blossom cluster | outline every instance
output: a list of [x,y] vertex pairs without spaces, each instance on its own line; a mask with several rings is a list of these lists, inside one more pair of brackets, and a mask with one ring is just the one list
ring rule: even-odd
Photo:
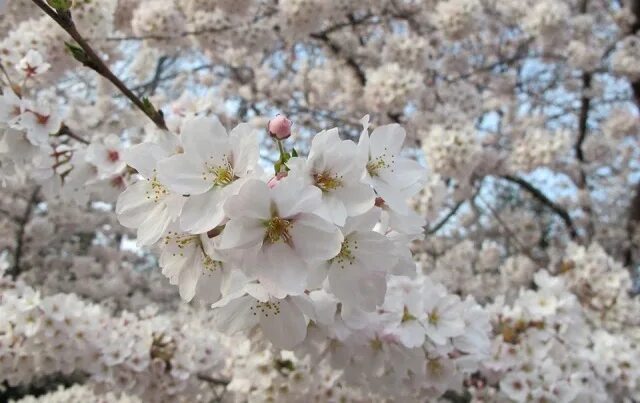
[[198,116],[184,120],[179,136],[163,132],[161,140],[135,145],[125,152],[125,160],[143,177],[119,196],[116,211],[122,224],[137,229],[140,245],[158,245],[163,273],[176,286],[185,302],[194,298],[212,305],[217,328],[228,334],[256,328],[276,347],[311,355],[322,346],[332,362],[341,359],[345,378],[380,394],[390,394],[390,390],[375,390],[378,376],[388,377],[391,383],[408,383],[410,394],[425,389],[435,397],[461,382],[463,374],[471,372],[487,351],[488,321],[474,300],[463,301],[447,292],[445,288],[417,275],[407,242],[422,237],[424,223],[406,203],[424,184],[425,173],[418,163],[401,155],[404,131],[399,125],[381,126],[369,133],[367,118],[363,119],[364,128],[358,143],[340,139],[337,128],[315,134],[307,158],[285,151],[280,139],[289,136],[290,123],[279,117],[268,128],[282,149],[275,176],[265,175],[259,163],[257,133],[252,127],[242,123],[228,133],[216,117]]

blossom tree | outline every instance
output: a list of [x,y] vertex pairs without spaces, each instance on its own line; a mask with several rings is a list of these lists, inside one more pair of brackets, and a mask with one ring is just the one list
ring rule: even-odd
[[0,0],[0,401],[208,402],[303,401],[599,402],[640,400],[640,301],[637,297],[640,253],[640,0],[376,0],[365,2],[338,0]]

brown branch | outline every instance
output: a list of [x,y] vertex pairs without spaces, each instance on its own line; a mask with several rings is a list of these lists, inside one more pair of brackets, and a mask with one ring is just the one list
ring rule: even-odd
[[429,229],[425,232],[429,235],[433,234],[440,230],[457,212],[462,205],[464,204],[465,200],[462,200],[457,203],[442,220],[437,223],[433,228]]
[[33,190],[29,199],[23,215],[18,220],[18,230],[16,234],[16,247],[14,252],[13,267],[7,273],[13,280],[20,274],[21,268],[20,266],[23,253],[24,241],[24,237],[26,226],[31,216],[34,206],[37,204],[40,187],[38,186]]
[[577,232],[570,216],[566,210],[548,198],[545,194],[525,180],[519,177],[510,175],[504,175],[503,178],[518,185],[541,203],[549,208],[561,218],[567,228],[572,239],[577,239]]
[[323,32],[315,33],[310,34],[310,37],[317,40],[322,42],[327,45],[334,55],[339,57],[343,57],[345,62],[352,70],[356,76],[356,77],[362,86],[366,86],[366,77],[365,72],[361,69],[360,65],[356,62],[354,58],[350,56],[344,55],[341,47],[330,39],[327,32]]
[[93,70],[108,80],[115,86],[133,103],[155,123],[160,129],[167,130],[167,128],[162,112],[157,110],[139,98],[114,74],[77,30],[71,16],[71,12],[58,12],[49,6],[42,0],[31,0],[48,15],[63,29],[71,36],[84,52],[81,56],[74,53],[74,57]]
[[197,374],[197,378],[202,381],[203,381],[219,386],[224,386],[226,387],[230,382],[230,380],[226,379],[213,378],[213,377],[203,374]]
[[87,144],[91,143],[87,140],[74,133],[67,125],[63,123],[60,128],[58,132],[55,134],[58,136],[65,135],[81,143],[86,144]]

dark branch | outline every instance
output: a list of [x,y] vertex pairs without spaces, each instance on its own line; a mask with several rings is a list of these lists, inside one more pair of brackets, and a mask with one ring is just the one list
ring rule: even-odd
[[49,6],[42,0],[31,0],[48,15],[63,29],[71,36],[80,47],[83,53],[79,55],[72,51],[76,59],[82,62],[85,66],[90,68],[108,80],[115,86],[128,98],[160,128],[167,131],[167,129],[162,112],[157,110],[150,105],[139,98],[114,74],[77,30],[69,12],[58,12]]
[[503,178],[518,185],[541,203],[549,208],[561,218],[566,226],[572,239],[577,238],[577,232],[570,216],[566,210],[551,200],[541,191],[522,178],[510,175],[504,175]]
[[18,229],[16,235],[16,247],[14,252],[13,267],[6,273],[14,279],[20,274],[21,268],[21,263],[24,245],[24,238],[26,226],[31,216],[34,206],[37,204],[40,187],[38,185],[32,192],[24,212],[22,216],[18,220]]
[[441,221],[436,224],[433,228],[429,229],[427,229],[427,234],[430,235],[435,233],[441,229],[457,212],[462,205],[463,205],[465,200],[461,200],[463,201],[458,202]]

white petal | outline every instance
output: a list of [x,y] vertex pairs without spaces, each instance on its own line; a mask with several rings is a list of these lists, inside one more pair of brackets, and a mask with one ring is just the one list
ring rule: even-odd
[[316,262],[330,259],[334,257],[339,253],[343,239],[342,234],[336,226],[325,220],[313,214],[299,214],[295,220],[290,231],[294,248],[299,255],[306,261]]
[[153,209],[149,213],[147,218],[139,227],[137,233],[137,244],[146,246],[151,245],[159,240],[166,230],[171,220],[166,207],[163,203],[157,203]]
[[261,327],[265,336],[272,342],[275,347],[287,350],[291,350],[305,339],[307,326],[303,315],[299,308],[285,299],[285,300],[278,301],[279,305],[279,309],[276,314],[272,309],[267,311],[273,313],[267,316],[267,312],[261,314],[259,319]]
[[246,123],[241,123],[232,130],[229,136],[232,147],[233,161],[232,161],[235,174],[241,177],[254,170],[259,160],[259,153],[258,132],[253,125]]
[[215,307],[213,313],[213,321],[217,329],[222,332],[230,335],[249,328],[258,323],[257,317],[250,312],[250,307],[254,304],[255,300],[250,296],[246,295],[241,297],[229,300],[224,305]]
[[224,193],[221,189],[213,188],[211,190],[199,195],[191,195],[187,200],[183,207],[180,219],[181,229],[195,234],[200,233],[204,233],[216,227],[223,221],[224,217],[223,203],[224,201]]
[[389,157],[394,156],[398,157],[405,138],[405,130],[398,124],[392,124],[381,126],[375,129],[370,136],[370,150],[371,154],[374,158],[380,156],[385,155]]
[[147,217],[150,211],[154,206],[155,202],[147,198],[147,192],[151,191],[151,187],[148,181],[142,180],[127,187],[125,191],[120,194],[116,203],[116,212],[119,222],[124,226],[130,228],[138,228]]
[[191,259],[188,265],[180,272],[179,279],[179,292],[181,297],[185,302],[189,302],[194,296],[196,291],[196,287],[202,271],[201,265],[196,263],[198,260],[202,260],[197,257],[195,259]]
[[363,268],[355,262],[351,264],[342,265],[334,261],[331,267],[328,278],[331,292],[341,301],[348,305],[356,307],[369,312],[375,310],[376,306],[381,305],[384,301],[386,290],[386,277],[383,273],[372,272]]
[[263,241],[265,234],[265,228],[260,220],[249,218],[236,218],[228,221],[220,237],[219,249],[245,249],[259,244]]
[[253,179],[246,181],[239,190],[238,194],[233,196],[228,199],[224,206],[225,212],[228,217],[232,219],[238,217],[248,217],[262,219],[266,219],[271,218],[270,200],[271,201],[268,185],[261,181]]
[[229,140],[225,129],[216,116],[204,117],[200,116],[184,120],[181,130],[182,143],[186,154],[191,158],[196,158],[202,161],[209,161],[213,156],[213,160],[218,161],[222,158],[222,156],[229,153]]
[[301,178],[287,178],[281,180],[276,188],[270,189],[272,197],[276,205],[279,216],[283,218],[292,217],[303,212],[313,212],[321,203],[321,199],[322,193],[320,189],[314,186],[307,186]]
[[164,149],[158,145],[153,143],[142,143],[124,150],[123,157],[126,163],[135,169],[146,178],[150,179],[154,177],[156,173],[154,172],[158,161],[169,156]]
[[259,255],[258,264],[262,263],[260,267],[257,267],[257,274],[261,284],[268,290],[271,295],[282,298],[287,295],[297,295],[303,293],[306,287],[307,276],[308,270],[304,262],[294,251],[291,247],[281,241],[277,243],[263,246],[263,249]]
[[163,160],[158,163],[158,180],[174,192],[182,194],[200,194],[206,192],[214,185],[203,177],[205,168],[202,162],[198,159],[186,154],[178,154]]

